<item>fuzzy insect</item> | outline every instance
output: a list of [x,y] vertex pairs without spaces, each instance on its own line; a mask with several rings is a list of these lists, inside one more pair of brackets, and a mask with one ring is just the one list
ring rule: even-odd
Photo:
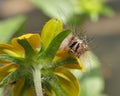
[[85,40],[82,40],[77,37],[75,37],[73,36],[68,44],[68,50],[76,56],[79,57],[83,54],[88,50],[88,45],[83,41]]
[[63,42],[62,41],[61,48],[63,48],[71,53],[76,56],[79,57],[87,51],[88,51],[88,46],[86,40],[83,38],[79,38],[79,36],[78,36],[74,33],[70,34]]

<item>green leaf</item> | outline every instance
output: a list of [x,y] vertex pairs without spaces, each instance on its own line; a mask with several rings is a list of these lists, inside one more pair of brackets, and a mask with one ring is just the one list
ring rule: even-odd
[[[95,21],[96,20],[97,20],[100,15],[104,15],[108,16],[113,14],[112,10],[111,12],[109,7],[109,9],[106,9],[106,7],[108,6],[104,5],[104,1],[100,0],[43,0],[45,1],[41,0],[31,0],[34,5],[44,12],[47,16],[52,17],[58,18],[64,22],[65,23],[69,23],[72,19],[72,22],[74,18],[72,17],[76,16],[75,17],[79,16],[79,19],[82,19],[80,20],[84,19],[84,17],[90,17],[90,19]],[[85,18],[86,19],[88,18]]]
[[59,19],[63,21],[64,22],[65,22],[70,19],[73,15],[74,13],[75,15],[75,9],[77,8],[76,4],[77,6],[76,2],[77,4],[77,0],[72,1],[74,0],[31,0],[33,4],[41,10],[47,15],[50,17],[54,17]]
[[46,57],[52,60],[54,57],[56,53],[56,52],[58,49],[60,45],[65,38],[65,37],[69,35],[71,31],[70,30],[66,30],[64,31],[63,31],[56,36],[51,42],[48,47],[45,51],[43,55],[40,57],[45,58]]
[[9,41],[13,35],[15,35],[16,32],[16,35],[21,32],[22,31],[20,31],[22,27],[26,20],[27,19],[23,16],[19,16],[8,20],[2,21],[0,23],[0,43],[5,43]]

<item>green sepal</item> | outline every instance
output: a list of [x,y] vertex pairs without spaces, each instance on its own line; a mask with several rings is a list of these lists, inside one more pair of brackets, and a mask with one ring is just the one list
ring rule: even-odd
[[17,64],[19,64],[20,61],[21,63],[22,58],[19,58],[11,56],[7,54],[0,54],[0,60],[3,60],[13,62]]
[[57,51],[60,46],[60,45],[67,35],[68,36],[70,34],[71,30],[67,30],[63,31],[56,36],[51,42],[48,47],[45,51],[44,53],[43,51],[43,55],[42,53],[41,58],[49,58],[47,59],[52,60],[54,57]]
[[26,39],[21,39],[23,40],[18,40],[18,42],[21,46],[22,44],[22,46],[25,50],[25,53],[26,57],[31,57],[34,53],[35,52],[29,43]]
[[[16,71],[9,73],[0,83],[0,87],[10,84],[17,80],[21,77],[20,73],[18,73],[19,71],[17,69]],[[18,74],[19,74],[19,75],[18,76]]]
[[56,61],[52,62],[52,66],[49,67],[52,69],[54,69],[59,67],[62,66],[69,64],[77,64],[77,63],[76,59],[72,58],[68,58],[64,60]]
[[63,88],[62,87],[58,79],[54,74],[55,73],[50,74],[52,75],[52,78],[49,82],[56,95],[57,96],[67,96],[67,94]]

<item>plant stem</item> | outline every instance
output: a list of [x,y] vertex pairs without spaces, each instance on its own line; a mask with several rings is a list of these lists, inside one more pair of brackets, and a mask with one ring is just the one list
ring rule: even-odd
[[41,72],[39,67],[35,67],[34,71],[33,72],[33,76],[34,84],[35,88],[36,96],[43,96],[42,88],[41,79]]

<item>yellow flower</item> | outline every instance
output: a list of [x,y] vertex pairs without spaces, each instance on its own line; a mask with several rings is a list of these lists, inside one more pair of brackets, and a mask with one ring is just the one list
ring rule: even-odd
[[[64,50],[59,50],[59,47],[61,43],[64,39],[70,32],[69,30],[62,31],[62,22],[54,18],[52,19],[46,23],[42,31],[41,37],[40,38],[40,34],[26,34],[16,38],[11,39],[11,44],[0,44],[0,86],[3,87],[3,86],[11,84],[11,86],[13,86],[12,96],[38,96],[39,92],[41,94],[40,92],[43,92],[43,94],[47,94],[49,96],[53,96],[54,93],[55,95],[56,96],[79,96],[80,94],[80,87],[78,82],[74,75],[69,71],[69,68],[75,69],[79,69],[83,71],[84,71],[84,69],[81,62],[80,61],[77,57],[73,58],[69,53]],[[42,87],[43,90],[39,89]],[[34,85],[35,87],[35,92],[34,89]],[[71,63],[71,59],[72,57],[72,61]]]

